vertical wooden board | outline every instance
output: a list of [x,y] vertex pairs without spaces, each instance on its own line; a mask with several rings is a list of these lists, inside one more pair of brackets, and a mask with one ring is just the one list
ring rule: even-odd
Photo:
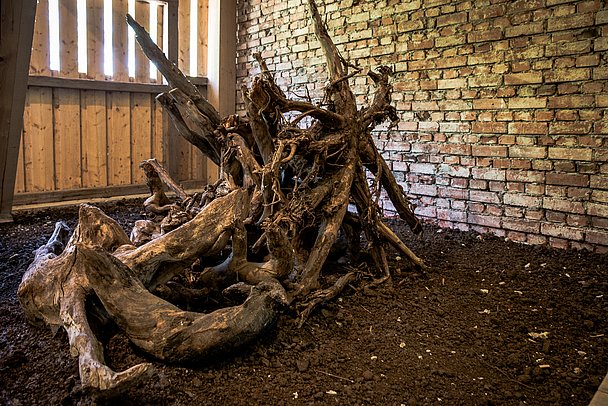
[[170,135],[169,142],[173,151],[171,158],[177,160],[174,163],[174,167],[176,171],[176,176],[179,181],[190,180],[191,176],[191,151],[190,146],[192,145],[176,132]]
[[[129,184],[131,180],[131,155],[130,94],[126,92],[108,92],[108,100],[108,184],[113,185]],[[127,52],[128,44],[127,25],[125,21],[125,17],[128,11],[128,0],[113,0],[112,20],[113,38],[113,65],[114,73],[112,78],[116,81],[128,81],[128,63]]]
[[[103,18],[104,0],[87,0],[87,77],[90,79],[101,80],[105,80],[104,69],[104,47],[103,49],[104,35]],[[104,105],[104,111],[105,109],[105,102]]]
[[0,192],[0,221],[8,221],[12,220],[11,211],[13,201],[18,162],[19,146],[21,141],[24,110],[34,28],[36,4],[35,0],[2,0],[0,8],[0,53],[1,57],[0,70]]
[[145,183],[145,177],[142,170],[138,167],[143,160],[152,158],[151,116],[152,112],[151,103],[151,94],[133,93],[131,103],[132,109],[131,116],[132,132],[131,139],[132,161],[132,177],[133,183]]
[[24,150],[25,184],[27,192],[50,191],[55,188],[54,138],[53,123],[53,102],[51,89],[42,87],[29,87],[27,95],[24,118],[23,146]]
[[198,60],[197,64],[198,68],[198,76],[206,76],[207,72],[207,65],[208,43],[207,39],[208,29],[207,31],[208,23],[208,0],[198,0],[198,28],[199,26],[197,43],[198,49]]
[[219,178],[219,167],[211,160],[207,158],[206,159],[206,169],[205,173],[206,177],[206,181],[208,184],[212,184],[216,182]]
[[15,193],[20,193],[25,192],[25,182],[24,159],[24,149],[23,134],[23,130],[21,137],[22,141],[20,144],[18,155],[18,159],[16,175],[15,184]]
[[117,81],[128,81],[128,60],[127,55],[128,43],[127,24],[125,19],[128,12],[128,4],[127,0],[113,0],[112,19],[113,67],[113,79]]
[[190,180],[205,180],[206,164],[206,159],[202,153],[196,147],[191,144],[190,147],[191,161],[191,165]]
[[152,156],[158,160],[161,164],[165,165],[166,161],[166,145],[167,141],[166,138],[167,130],[166,132],[168,118],[166,116],[161,105],[154,100],[153,110],[154,114],[153,127]]
[[80,95],[80,91],[75,89],[62,89],[58,88],[53,90],[54,120],[53,120],[55,139],[55,155],[56,177],[55,182],[57,190],[67,190],[82,187],[81,166]]
[[129,93],[123,92],[107,92],[108,115],[107,120],[108,129],[107,133],[108,145],[108,183],[111,185],[122,185],[131,183],[131,141],[130,133],[131,129],[130,124],[130,97]]
[[[135,45],[135,78],[136,82],[142,82],[146,83],[150,82],[150,62],[143,52],[138,44]],[[141,26],[142,25],[149,33],[150,21],[150,7],[157,7],[137,0],[135,7],[135,18]]]
[[[165,25],[164,17],[165,7],[168,7],[168,5],[164,4],[157,6],[157,41],[156,43],[166,56],[168,56],[167,50],[164,47],[164,23]],[[163,77],[161,73],[157,69],[157,78],[156,80],[158,84],[163,83]]]
[[107,164],[107,147],[106,94],[102,91],[94,91],[81,91],[81,107],[82,123],[81,127],[82,135],[82,179],[83,187],[102,187],[108,185],[107,173],[108,169]]
[[[107,125],[106,94],[102,91],[83,91],[81,92],[82,136],[82,167],[83,187],[102,187],[108,185],[107,139]],[[103,16],[104,8],[104,0],[87,0],[87,77],[96,80],[104,80],[104,50],[103,46],[104,36]]]
[[50,75],[49,38],[49,17],[48,13],[49,9],[48,0],[38,0],[38,7],[37,5],[31,58],[29,71],[31,75]]
[[77,28],[77,0],[61,0],[59,3],[59,29],[60,51],[60,71],[59,75],[62,77],[78,77],[78,52],[77,43],[78,39]]
[[178,43],[179,53],[178,66],[187,76],[189,75],[190,61],[190,1],[197,1],[195,0],[179,0],[178,7],[178,37],[179,45]]

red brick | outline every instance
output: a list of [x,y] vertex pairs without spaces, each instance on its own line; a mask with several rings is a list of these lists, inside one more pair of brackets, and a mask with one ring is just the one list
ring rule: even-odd
[[471,10],[469,14],[471,21],[480,20],[486,20],[495,17],[503,16],[505,12],[505,8],[503,4],[497,4],[490,6],[481,8],[475,8]]
[[533,195],[543,195],[545,192],[545,185],[543,184],[537,184],[527,183],[525,186],[525,193]]
[[545,173],[537,171],[526,171],[508,170],[506,173],[506,180],[509,181],[531,183],[541,183],[545,181]]
[[599,121],[595,123],[594,124],[594,131],[599,134],[608,134],[608,122],[606,121]]
[[545,236],[533,234],[528,234],[527,237],[527,241],[525,241],[529,244],[536,245],[542,245],[547,243],[547,239]]
[[455,79],[446,79],[438,80],[437,83],[437,88],[440,89],[445,89],[462,88],[466,87],[466,79],[462,78],[457,78]]
[[591,194],[591,200],[599,202],[608,203],[608,191],[600,190],[593,190]]
[[474,168],[471,170],[471,174],[474,179],[479,179],[490,180],[503,181],[506,179],[505,170],[489,168]]
[[600,56],[599,54],[596,54],[592,55],[587,55],[581,56],[576,59],[576,64],[574,64],[578,67],[581,67],[596,66],[600,64]]
[[567,190],[567,195],[569,198],[573,198],[579,200],[583,199],[584,200],[588,200],[590,195],[591,195],[591,189],[587,188],[572,187],[568,187]]
[[563,212],[580,214],[584,214],[585,210],[582,202],[563,199],[548,197],[544,197],[543,202],[543,208],[550,210]]
[[592,95],[570,95],[566,96],[558,96],[550,97],[548,105],[549,108],[574,108],[576,109],[581,108],[592,107],[594,103],[595,97]]
[[553,120],[554,116],[554,112],[552,111],[536,111],[535,113],[535,117],[536,121],[549,121]]
[[499,157],[507,157],[507,146],[485,145],[472,145],[472,155],[475,156]]
[[501,122],[472,122],[472,132],[477,133],[507,133],[507,123]]
[[490,41],[497,41],[502,39],[502,30],[499,28],[495,29],[487,30],[484,31],[474,32],[468,34],[468,42],[471,43]]
[[544,30],[542,22],[533,22],[535,23],[522,24],[505,28],[505,37],[509,38],[521,36],[528,36],[543,33]]
[[467,62],[467,57],[465,56],[459,56],[455,57],[443,58],[438,58],[436,61],[436,67],[439,69],[443,69],[464,66],[466,66]]
[[452,178],[450,181],[450,185],[459,188],[467,188],[468,186],[468,179],[462,178]]
[[502,83],[502,75],[498,74],[484,74],[480,75],[469,77],[468,81],[469,87],[491,87],[500,86]]
[[544,216],[544,210],[541,209],[527,208],[525,210],[525,218],[531,220],[541,220]]
[[554,170],[558,172],[575,172],[576,170],[576,166],[574,162],[568,161],[559,161],[554,163]]
[[547,154],[547,147],[524,146],[514,145],[509,147],[509,156],[516,158],[546,158]]
[[468,191],[465,189],[456,188],[448,187],[439,187],[438,190],[438,196],[441,197],[453,199],[458,199],[463,200],[468,199]]
[[547,103],[547,99],[544,97],[519,97],[515,98],[508,99],[508,109],[541,109],[546,107]]
[[503,219],[502,224],[503,228],[528,233],[540,233],[540,223],[537,221],[535,221],[524,219],[507,218],[509,219]]
[[566,214],[561,212],[551,211],[546,211],[545,216],[547,221],[551,222],[560,223],[565,223],[566,219]]
[[466,36],[463,34],[459,34],[457,35],[439,37],[435,39],[435,46],[438,48],[462,45],[466,43]]
[[484,191],[476,190],[471,190],[469,193],[469,199],[473,201],[483,202],[488,203],[501,203],[497,193],[493,192]]
[[438,28],[439,27],[466,22],[467,21],[468,13],[466,12],[459,12],[461,13],[456,13],[439,16],[436,20],[436,24]]
[[397,27],[398,31],[404,33],[406,32],[418,30],[424,28],[424,24],[422,20],[414,20],[412,21],[403,21],[399,23]]
[[505,85],[518,85],[531,84],[542,83],[543,78],[541,72],[530,72],[526,73],[521,73],[505,74],[504,79]]
[[594,217],[592,217],[591,220],[592,226],[595,228],[599,228],[608,229],[608,218]]
[[550,237],[549,239],[549,243],[551,247],[558,249],[562,249],[564,250],[569,249],[571,243],[567,240],[559,238]]
[[549,131],[550,134],[586,134],[590,132],[592,127],[592,123],[588,122],[574,121],[576,122],[555,122],[550,124]]
[[484,215],[474,214],[469,213],[468,218],[469,223],[477,224],[489,227],[500,228],[500,218],[498,217]]
[[543,135],[547,133],[548,126],[547,123],[539,122],[541,123],[531,122],[512,122],[508,124],[508,128],[509,134],[518,134],[539,135]]
[[566,219],[566,223],[571,226],[581,227],[585,227],[589,226],[590,222],[590,218],[588,216],[572,214],[569,214]]
[[504,109],[506,108],[506,104],[503,98],[492,98],[490,99],[477,99],[473,100],[473,109],[483,110]]
[[566,226],[562,224],[552,224],[543,223],[541,226],[541,233],[549,236],[561,238],[563,239],[579,241],[583,240],[583,231],[580,229]]
[[489,64],[500,63],[504,61],[504,54],[501,52],[486,52],[484,53],[476,53],[469,56],[467,61],[468,65],[476,65]]
[[500,192],[504,191],[506,187],[506,183],[505,182],[495,181],[489,181],[489,187],[490,191],[499,192]]
[[503,201],[505,205],[519,206],[536,208],[540,207],[541,201],[540,197],[533,196],[529,196],[524,194],[512,193],[505,193],[503,197]]
[[589,13],[587,14],[576,14],[563,17],[555,18],[550,18],[547,23],[547,31],[558,31],[591,26],[594,24],[594,13]]
[[460,222],[466,222],[467,220],[467,216],[466,212],[453,210],[442,209],[438,209],[437,212],[437,218],[439,219]]
[[426,174],[434,174],[435,172],[436,167],[434,164],[426,163],[411,163],[409,166],[409,171],[413,173]]
[[418,206],[415,210],[415,214],[419,216],[426,217],[435,218],[436,216],[436,207],[432,206]]
[[413,183],[407,192],[416,195],[433,196],[437,196],[437,186],[433,185],[427,185],[417,183]]
[[550,185],[559,185],[572,186],[587,187],[589,184],[589,176],[587,175],[572,173],[550,173],[552,172],[546,174],[546,183]]
[[576,81],[588,80],[591,76],[591,70],[588,68],[570,68],[568,69],[557,69],[549,71],[545,75],[545,83],[569,82]]
[[588,242],[593,244],[608,245],[608,231],[594,230],[587,230],[586,233],[585,240]]
[[549,147],[548,152],[549,159],[577,160],[584,161],[591,161],[593,154],[593,150],[589,148],[571,148]]
[[608,205],[601,204],[597,203],[588,203],[587,208],[587,214],[594,216],[608,218]]
[[472,189],[480,189],[482,190],[487,188],[487,181],[483,180],[471,179],[469,182],[469,187]]

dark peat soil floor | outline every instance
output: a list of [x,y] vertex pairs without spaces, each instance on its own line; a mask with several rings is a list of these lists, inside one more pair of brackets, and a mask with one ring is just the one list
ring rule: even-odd
[[[26,323],[15,292],[36,248],[48,239],[56,220],[65,220],[73,227],[76,221],[76,207],[17,213],[13,224],[0,224],[0,405],[118,404],[131,405],[441,405],[587,405],[608,369],[608,256],[516,244],[496,238],[426,226],[423,238],[414,238],[400,221],[391,220],[389,225],[431,266],[427,273],[412,272],[396,254],[391,254],[392,281],[372,290],[348,288],[340,298],[318,309],[299,330],[292,314],[284,314],[273,329],[250,346],[224,358],[186,367],[162,364],[149,359],[130,344],[124,335],[116,334],[106,346],[107,363],[117,371],[144,361],[154,362],[158,372],[155,377],[113,400],[93,399],[79,391],[78,361],[70,356],[65,332],[36,328]],[[141,200],[99,205],[128,231],[141,215]]]

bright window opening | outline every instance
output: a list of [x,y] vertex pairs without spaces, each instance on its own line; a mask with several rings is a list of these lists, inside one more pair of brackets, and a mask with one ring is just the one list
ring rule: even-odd
[[50,70],[59,71],[61,67],[60,64],[59,33],[59,9],[58,0],[49,0],[49,43],[50,65]]
[[[127,0],[128,13],[141,21],[141,16],[136,15],[136,2],[145,1],[149,6],[149,32],[151,39],[162,48],[163,52],[167,55],[169,40],[168,30],[169,8],[166,1],[144,0]],[[61,0],[48,0],[48,12],[50,71],[61,71],[62,66],[61,55],[61,37],[60,4]],[[79,73],[87,73],[89,52],[96,52],[89,49],[87,20],[90,16],[87,11],[88,0],[76,0],[77,34],[76,46],[77,58],[77,68]],[[103,41],[102,45],[103,61],[103,71],[105,76],[112,77],[114,73],[113,24],[118,22],[113,21],[113,0],[103,0]],[[199,4],[198,0],[191,0],[189,4],[190,20],[190,30],[185,34],[189,36],[189,65],[185,70],[189,75],[194,77],[198,76],[198,47],[199,27],[198,20]],[[134,78],[136,74],[136,65],[135,50],[137,46],[134,31],[129,28],[127,40],[127,64],[129,77]],[[151,80],[158,80],[158,71],[154,64],[150,63],[149,75]],[[162,38],[161,45],[158,38]],[[166,80],[162,78],[164,84]]]
[[78,36],[77,40],[78,54],[78,72],[86,74],[87,72],[87,21],[86,4],[86,0],[77,0],[77,30]]
[[[158,19],[157,12],[158,8],[156,3],[151,3],[150,6],[150,19],[149,17],[150,31],[149,29],[150,36],[156,44],[158,40]],[[152,80],[157,78],[157,69],[155,65],[150,61],[150,68],[149,76]]]
[[104,34],[104,74],[108,76],[113,76],[113,47],[112,40],[113,42],[112,29],[112,0],[104,0],[104,16],[103,20]]
[[198,0],[190,0],[190,66],[190,76],[196,77],[198,73],[198,55],[197,51],[198,39]]
[[[135,78],[135,35],[133,30],[129,28],[128,33],[128,48],[127,52],[128,60],[128,74],[130,78]],[[136,19],[138,18],[135,12],[135,0],[128,0],[128,13]]]

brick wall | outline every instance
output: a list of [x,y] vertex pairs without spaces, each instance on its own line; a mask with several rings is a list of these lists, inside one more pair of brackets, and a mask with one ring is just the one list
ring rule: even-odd
[[[517,241],[608,252],[608,33],[608,5],[603,1],[534,0],[486,0],[464,1],[434,0],[396,1],[351,0],[339,1],[326,0],[320,10],[326,14],[329,30],[345,57],[367,70],[385,63],[396,71],[393,100],[401,119],[397,129],[378,128],[377,144],[421,217],[438,222],[441,226],[491,233]],[[251,54],[260,51],[276,74],[277,83],[285,90],[319,100],[326,80],[322,54],[310,27],[305,2],[301,0],[239,1],[238,80],[247,83],[249,74],[258,72]],[[363,75],[350,80],[360,104],[368,103],[372,92],[370,81]],[[390,215],[391,207],[385,202],[385,209]]]

